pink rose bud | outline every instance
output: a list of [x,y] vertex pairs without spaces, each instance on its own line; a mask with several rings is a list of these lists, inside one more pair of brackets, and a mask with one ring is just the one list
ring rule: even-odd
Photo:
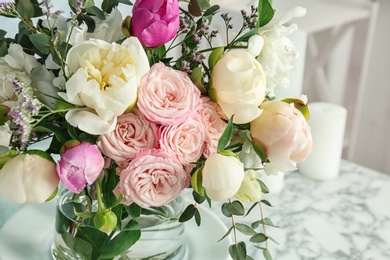
[[85,187],[87,183],[92,184],[99,176],[104,166],[104,159],[99,150],[97,146],[86,142],[83,142],[67,149],[63,152],[60,159],[57,163],[56,168],[58,174],[61,181],[66,188],[75,193],[80,193]]
[[163,45],[172,39],[177,33],[179,26],[179,6],[177,0],[137,0],[134,4],[132,13],[131,28],[132,35],[138,38],[141,43],[147,47],[155,47]]

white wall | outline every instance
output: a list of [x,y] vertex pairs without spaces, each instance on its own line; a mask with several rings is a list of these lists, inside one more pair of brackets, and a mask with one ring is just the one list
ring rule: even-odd
[[376,30],[374,38],[373,47],[368,74],[366,91],[363,106],[359,131],[357,148],[355,152],[354,161],[365,166],[390,174],[390,14],[390,0],[379,0],[380,5]]

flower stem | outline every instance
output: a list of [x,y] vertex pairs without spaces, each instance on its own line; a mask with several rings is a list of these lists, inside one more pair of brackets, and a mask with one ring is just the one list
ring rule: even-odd
[[[237,246],[238,243],[237,236],[236,226],[234,218],[234,216],[232,213],[231,217],[233,229],[234,235],[234,242]],[[229,202],[231,205],[231,201],[229,198]]]
[[[260,202],[259,204],[258,202],[260,211],[261,218],[264,222],[264,217],[263,210]],[[265,225],[264,223],[262,224],[264,236],[267,237],[267,234]],[[268,249],[268,238],[265,242],[265,248]]]
[[106,208],[102,199],[101,187],[99,179],[98,179],[95,181],[96,193],[98,204],[98,212],[100,212],[106,209]]

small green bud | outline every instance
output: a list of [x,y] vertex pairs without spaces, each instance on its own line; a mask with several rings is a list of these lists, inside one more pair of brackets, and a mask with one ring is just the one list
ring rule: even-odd
[[96,228],[103,232],[110,232],[114,230],[116,226],[117,222],[117,216],[111,211],[106,211],[104,212],[100,212],[95,215],[93,219],[94,224]]

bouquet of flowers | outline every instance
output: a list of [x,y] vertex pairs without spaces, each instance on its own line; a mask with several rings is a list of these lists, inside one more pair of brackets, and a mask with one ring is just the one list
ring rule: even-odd
[[[250,225],[234,222],[234,215],[243,216],[254,207],[270,203],[262,197],[268,190],[260,178],[262,172],[292,171],[309,153],[313,144],[308,123],[309,114],[306,97],[275,97],[273,88],[289,86],[289,72],[294,69],[298,58],[294,45],[287,37],[296,29],[296,25],[284,26],[291,17],[304,15],[304,8],[296,8],[281,16],[273,9],[271,0],[261,0],[249,10],[242,10],[242,28],[234,28],[228,13],[219,14],[220,7],[205,0],[103,0],[99,6],[92,0],[69,0],[71,15],[67,17],[60,11],[54,11],[49,0],[19,0],[0,4],[0,15],[20,20],[18,31],[14,38],[7,38],[5,30],[0,30],[0,169],[0,195],[13,203],[42,203],[56,197],[59,185],[72,194],[73,204],[72,212],[81,224],[91,222],[96,229],[82,229],[63,239],[68,246],[86,258],[109,259],[122,254],[138,241],[142,232],[137,219],[142,213],[161,215],[165,206],[172,202],[187,188],[192,188],[193,200],[180,214],[177,221],[184,222],[194,218],[199,226],[202,218],[197,206],[204,202],[224,201],[221,208],[223,215],[232,219],[232,226],[224,237],[237,231],[250,236],[249,241],[258,244],[267,259],[271,258],[267,245],[260,246],[270,238],[265,231],[266,225],[273,225],[269,218],[259,215],[259,221]],[[232,259],[252,259],[246,252],[246,243],[236,239],[228,249]],[[46,139],[51,140],[47,150],[29,149],[31,145]],[[224,25],[224,33],[212,29],[213,22],[220,19]],[[120,13],[123,5],[132,6],[132,13]],[[76,199],[86,200],[86,206],[79,207]],[[252,202],[253,206],[246,211],[243,202]],[[67,226],[68,231],[76,227]],[[94,236],[100,243],[94,243]]]

